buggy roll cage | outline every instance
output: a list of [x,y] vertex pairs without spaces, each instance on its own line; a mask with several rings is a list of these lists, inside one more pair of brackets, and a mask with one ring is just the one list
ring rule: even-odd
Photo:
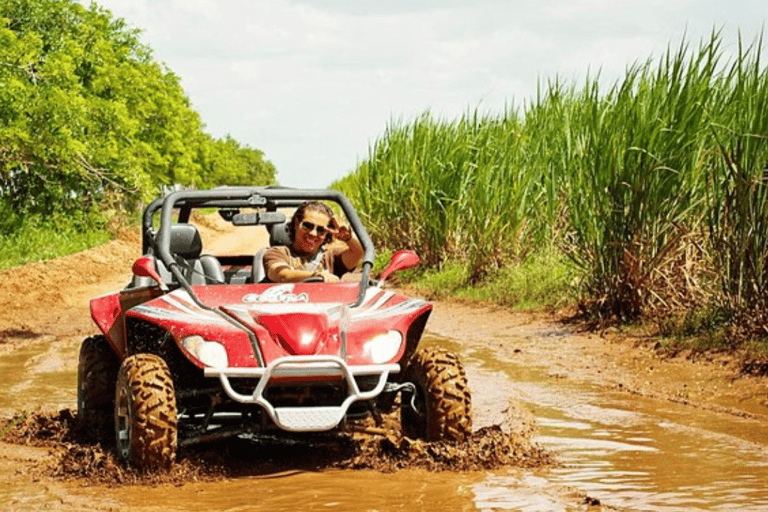
[[[357,300],[351,307],[357,307],[362,303],[369,283],[370,272],[373,266],[375,253],[373,245],[365,228],[348,198],[338,191],[323,189],[310,190],[281,187],[247,187],[225,187],[201,191],[178,191],[152,201],[144,210],[142,221],[142,252],[147,255],[150,251],[162,261],[186,291],[198,302],[189,282],[184,278],[178,263],[170,252],[170,235],[174,209],[179,209],[178,223],[188,223],[192,208],[216,208],[220,209],[261,208],[268,212],[274,212],[281,208],[294,208],[309,200],[332,201],[340,206],[351,227],[364,249],[364,254],[361,262],[362,272]],[[160,226],[156,233],[153,227],[153,217],[160,209]]]

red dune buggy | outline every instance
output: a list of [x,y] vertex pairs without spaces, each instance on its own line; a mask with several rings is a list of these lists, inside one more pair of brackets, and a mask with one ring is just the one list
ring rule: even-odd
[[[433,305],[384,288],[387,277],[396,271],[418,265],[418,256],[411,251],[397,251],[376,280],[371,277],[375,249],[348,198],[332,190],[303,190],[274,187],[228,187],[205,191],[178,191],[152,202],[143,212],[142,256],[134,263],[132,282],[122,290],[91,300],[91,315],[102,334],[88,337],[81,345],[78,374],[78,417],[89,424],[114,422],[118,455],[124,462],[143,468],[172,465],[178,446],[233,436],[280,432],[345,431],[359,419],[400,411],[403,435],[430,440],[461,440],[471,433],[471,401],[464,370],[456,355],[437,349],[417,349]],[[271,244],[289,244],[286,233],[286,212],[311,199],[328,202],[343,214],[365,251],[356,279],[337,283],[307,282],[292,284],[264,284],[263,247],[254,254],[205,255],[202,242],[193,211],[218,212],[223,219],[252,237],[255,230],[267,230]]]

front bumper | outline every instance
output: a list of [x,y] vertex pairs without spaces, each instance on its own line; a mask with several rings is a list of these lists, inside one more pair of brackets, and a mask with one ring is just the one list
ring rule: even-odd
[[[286,431],[299,432],[326,431],[335,428],[344,418],[351,404],[357,401],[372,399],[379,395],[385,387],[389,374],[399,372],[401,367],[397,364],[350,366],[341,358],[333,356],[290,356],[276,359],[266,367],[252,368],[205,368],[204,373],[206,377],[218,377],[228,396],[235,401],[246,404],[256,404],[262,407],[278,427]],[[342,378],[347,383],[347,396],[339,406],[305,407],[275,407],[265,398],[264,393],[269,383],[274,378],[286,379],[297,378],[304,380],[326,380],[336,378]],[[251,395],[239,393],[231,386],[230,378],[257,378],[258,383]],[[372,376],[379,377],[376,384],[371,390],[361,391],[355,378],[361,376]]]

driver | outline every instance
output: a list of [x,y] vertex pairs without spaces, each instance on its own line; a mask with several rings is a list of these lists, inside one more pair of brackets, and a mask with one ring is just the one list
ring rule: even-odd
[[[277,283],[296,282],[311,278],[330,283],[339,281],[341,276],[355,269],[362,257],[364,252],[360,243],[353,235],[349,227],[339,225],[330,208],[323,203],[315,201],[306,201],[296,210],[288,226],[291,245],[270,247],[264,254],[264,265],[268,281]],[[341,243],[328,244],[335,239]]]

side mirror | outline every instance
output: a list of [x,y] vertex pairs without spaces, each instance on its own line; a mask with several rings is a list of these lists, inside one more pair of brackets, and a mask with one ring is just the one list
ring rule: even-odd
[[392,256],[390,262],[380,275],[380,282],[382,283],[394,272],[407,269],[412,268],[418,265],[420,261],[419,257],[413,250],[398,250]]
[[132,267],[133,274],[140,277],[147,277],[152,279],[158,283],[162,291],[167,292],[168,288],[163,279],[156,270],[155,259],[149,256],[142,256],[135,261]]

